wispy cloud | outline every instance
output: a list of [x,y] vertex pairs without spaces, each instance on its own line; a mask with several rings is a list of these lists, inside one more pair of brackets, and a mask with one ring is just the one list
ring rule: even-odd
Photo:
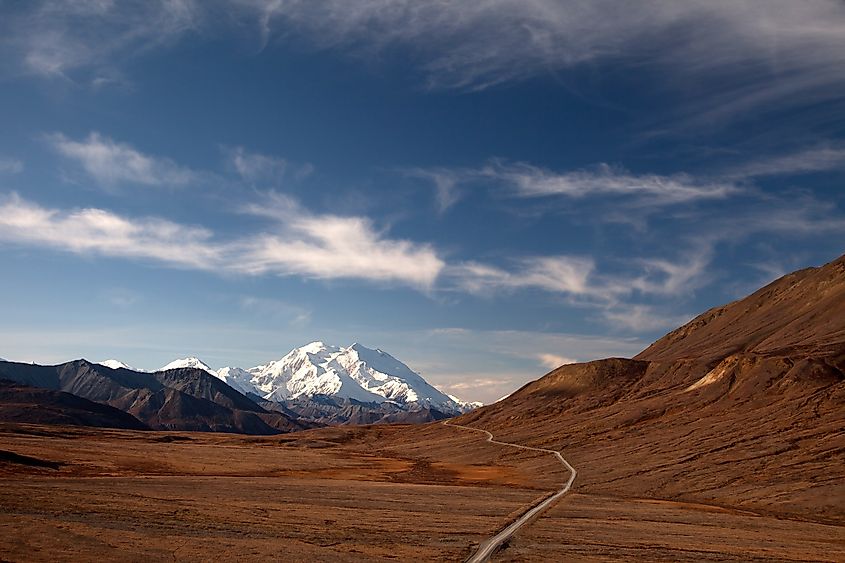
[[644,332],[673,327],[683,323],[688,317],[667,312],[669,307],[658,308],[639,301],[657,298],[670,301],[676,308],[681,298],[687,298],[711,280],[709,269],[712,258],[712,247],[704,244],[691,248],[674,261],[663,258],[622,260],[623,271],[601,272],[593,260],[581,257],[563,256],[534,257],[517,261],[508,269],[477,263],[461,264],[447,268],[447,276],[460,290],[485,296],[492,296],[502,292],[531,289],[537,289],[563,296],[569,304],[595,309],[599,321],[621,331]]
[[522,259],[511,270],[475,262],[470,262],[453,266],[449,272],[461,288],[472,293],[488,293],[493,291],[508,290],[523,288],[536,288],[579,296],[593,293],[595,289],[588,281],[595,268],[593,259],[574,256],[548,256]]
[[510,162],[494,159],[479,168],[439,168],[406,170],[404,174],[430,181],[436,189],[437,198],[440,209],[444,210],[457,201],[459,190],[473,184],[502,188],[508,196],[523,198],[560,197],[575,200],[583,200],[593,198],[614,198],[615,202],[637,207],[661,207],[684,204],[700,201],[725,199],[744,192],[744,188],[731,179],[702,179],[683,173],[671,175],[645,174],[634,174],[621,167],[602,163],[588,169],[565,171],[555,171],[525,162]]
[[202,15],[199,7],[191,0],[152,0],[145,2],[120,3],[109,0],[77,1],[55,0],[43,0],[27,3],[27,9],[12,11],[4,15],[0,30],[6,37],[6,46],[13,48],[20,57],[23,69],[37,75],[70,78],[70,72],[81,70],[91,71],[89,77],[92,86],[113,80],[120,72],[119,67],[122,62],[140,53],[171,44],[189,31],[197,28]]
[[0,157],[0,174],[17,174],[21,173],[24,169],[24,165],[23,161],[14,158],[4,157]]
[[601,317],[607,325],[630,332],[639,333],[676,328],[683,325],[692,319],[695,315],[682,315],[664,310],[660,310],[653,306],[641,304],[628,305],[624,304],[618,304],[601,312]]
[[252,184],[265,182],[272,185],[280,183],[288,170],[289,164],[287,160],[283,158],[249,151],[242,147],[223,148],[228,162],[231,166],[243,180]]
[[669,75],[661,84],[678,86],[689,100],[685,112],[697,115],[700,122],[716,122],[759,107],[790,107],[837,100],[845,82],[845,65],[840,54],[845,50],[845,10],[837,0],[693,0],[685,2],[644,2],[634,10],[621,10],[614,0],[485,0],[474,2],[431,2],[412,0],[326,0],[317,7],[310,1],[219,0],[213,1],[165,0],[131,3],[46,0],[29,2],[5,16],[0,28],[12,53],[28,71],[47,76],[69,76],[75,71],[92,70],[91,82],[118,74],[121,64],[138,54],[175,43],[190,31],[211,35],[232,35],[248,21],[253,21],[263,46],[273,37],[309,43],[317,48],[349,52],[371,60],[384,51],[402,50],[423,74],[429,87],[475,90],[595,63],[632,64]]
[[622,168],[601,163],[592,170],[581,170],[559,173],[525,163],[508,164],[495,162],[477,171],[478,175],[512,188],[515,194],[523,197],[564,196],[572,198],[607,195],[628,196],[641,199],[642,204],[658,206],[710,199],[722,199],[740,192],[740,188],[729,182],[700,180],[687,174],[667,176],[652,174],[635,175]]
[[25,200],[15,193],[0,200],[0,239],[9,242],[46,247],[75,253],[148,259],[178,267],[205,270],[213,269],[221,262],[222,250],[211,242],[212,233],[205,228],[181,225],[158,218],[129,219],[101,209],[94,208],[66,211],[45,208]]
[[438,212],[442,214],[448,210],[460,200],[462,196],[462,190],[460,184],[465,183],[467,179],[466,172],[459,170],[452,170],[444,168],[407,168],[400,171],[406,176],[421,179],[429,181],[435,190],[435,200]]
[[49,134],[46,138],[59,154],[80,166],[87,174],[102,186],[113,187],[125,183],[153,186],[176,187],[185,185],[197,179],[198,174],[184,167],[178,165],[168,158],[156,157],[145,154],[128,144],[117,142],[96,132],[92,132],[88,137],[82,140],[73,140],[60,133]]
[[430,289],[444,265],[433,248],[427,245],[389,238],[375,229],[369,220],[362,217],[312,214],[292,200],[278,196],[271,197],[266,204],[247,207],[246,212],[271,218],[273,230],[261,231],[230,240],[220,240],[210,229],[183,225],[159,218],[129,218],[101,209],[92,208],[68,211],[45,208],[12,194],[0,200],[0,241],[84,254],[152,260],[173,267],[235,274],[297,276],[315,279],[355,279],[373,282],[402,284],[425,290]]
[[828,145],[815,147],[800,151],[756,160],[737,167],[727,173],[731,176],[743,178],[804,174],[834,170],[845,170],[845,147],[838,145]]
[[102,293],[103,298],[111,305],[118,308],[125,309],[129,308],[142,300],[142,295],[135,291],[129,289],[118,287],[105,289]]
[[[400,47],[411,53],[432,88],[480,89],[593,63],[636,64],[671,75],[667,82],[683,88],[689,100],[686,110],[713,123],[756,107],[791,106],[837,99],[845,82],[845,66],[840,55],[845,49],[845,10],[837,0],[754,0],[740,3],[733,0],[705,0],[641,3],[635,11],[621,10],[613,0],[537,0],[530,2],[507,0],[468,2],[435,2],[367,0],[353,3],[337,0],[322,3],[318,11],[308,1],[265,2],[241,1],[255,11],[265,37],[294,31],[320,48],[341,48],[372,59],[372,53]],[[691,84],[699,94],[689,97]],[[719,79],[718,92],[710,86]]]
[[251,296],[242,296],[239,300],[239,304],[242,309],[253,315],[261,315],[285,319],[291,326],[301,326],[307,324],[311,319],[312,312],[305,308],[282,300],[271,298]]
[[623,260],[628,266],[628,273],[605,273],[599,272],[593,259],[577,256],[542,256],[516,260],[509,269],[475,262],[459,264],[450,267],[447,273],[460,288],[471,293],[481,294],[525,288],[534,288],[602,303],[615,303],[622,297],[634,294],[665,296],[672,296],[693,290],[703,285],[712,256],[712,249],[704,244],[687,251],[683,257],[675,261],[660,258]]
[[571,358],[570,358],[556,354],[543,353],[538,355],[538,360],[541,366],[551,370],[556,368],[562,365],[576,363],[577,361]]
[[834,201],[820,200],[808,193],[788,193],[782,197],[772,196],[753,202],[746,202],[739,216],[729,213],[704,217],[691,211],[684,219],[691,222],[695,225],[686,235],[696,239],[701,247],[711,247],[724,242],[738,242],[757,235],[775,235],[786,238],[829,236],[845,233],[845,218]]
[[278,229],[278,234],[264,234],[244,244],[240,268],[253,273],[271,272],[281,275],[293,273],[324,279],[348,277],[390,282],[401,281],[422,288],[431,288],[445,265],[431,246],[404,240],[389,239],[376,229],[369,218],[310,213],[289,197],[271,193],[263,203],[244,206],[245,213],[270,219]]

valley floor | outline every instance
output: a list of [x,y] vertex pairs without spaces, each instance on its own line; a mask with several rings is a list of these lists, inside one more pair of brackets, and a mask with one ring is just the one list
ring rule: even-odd
[[[452,463],[442,466],[419,460],[354,451],[315,435],[290,435],[266,438],[219,434],[144,432],[8,425],[0,430],[0,560],[25,561],[133,560],[138,561],[278,560],[295,561],[426,560],[462,560],[472,547],[544,492],[513,468],[481,468]],[[39,461],[59,462],[58,468],[38,467]]]
[[532,524],[524,528],[494,560],[519,562],[572,561],[743,561],[845,561],[845,530],[842,526],[786,519],[707,505],[649,499],[601,496],[572,493]]
[[[416,427],[388,426],[331,428],[273,437],[194,433],[141,432],[0,424],[0,560],[22,561],[133,560],[138,561],[273,560],[300,561],[462,561],[480,543],[565,479],[565,470],[548,457],[487,444],[477,434],[436,424]],[[578,481],[571,494],[519,533],[494,560],[512,561],[587,560],[845,560],[845,526],[789,519],[707,505],[578,492]]]

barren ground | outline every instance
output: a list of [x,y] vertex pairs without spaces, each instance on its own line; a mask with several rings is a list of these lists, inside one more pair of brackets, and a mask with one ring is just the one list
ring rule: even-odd
[[[411,560],[460,561],[478,544],[562,480],[565,472],[543,456],[484,443],[477,434],[437,425],[409,427],[332,428],[269,438],[214,434],[116,431],[74,428],[0,425],[0,449],[23,458],[0,454],[0,559],[16,561],[140,560],[195,561],[217,559],[311,561]],[[580,493],[576,491],[517,535],[496,560],[516,561],[637,559],[660,560],[845,560],[845,537],[842,526],[766,515],[710,505],[621,496]],[[34,459],[61,464],[56,469],[36,466]]]
[[[433,560],[460,560],[470,553],[470,548],[543,493],[541,486],[517,467],[485,467],[447,460],[442,463],[411,459],[399,454],[372,453],[359,442],[354,449],[341,444],[350,437],[343,432],[260,438],[218,434],[143,432],[8,425],[0,427],[0,450],[24,457],[0,454],[0,559],[19,561],[140,560],[284,559],[288,561]],[[57,469],[37,466],[38,460],[61,464]]]

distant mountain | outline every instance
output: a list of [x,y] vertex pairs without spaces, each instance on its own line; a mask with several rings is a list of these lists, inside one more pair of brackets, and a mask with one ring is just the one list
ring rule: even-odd
[[147,426],[131,415],[116,408],[79,397],[69,393],[30,386],[7,380],[0,380],[0,422],[39,424],[74,425],[139,430],[147,430]]
[[198,358],[190,357],[174,360],[155,372],[137,370],[118,360],[110,359],[95,364],[82,360],[54,366],[41,366],[0,361],[0,376],[23,384],[61,391],[117,408],[135,417],[153,429],[216,431],[270,434],[301,429],[323,424],[366,424],[396,422],[428,422],[467,412],[479,406],[442,393],[406,365],[387,353],[357,344],[344,348],[314,342],[292,351],[279,360],[247,370],[235,367],[226,367],[216,371]]
[[114,369],[127,369],[139,372],[145,371],[130,366],[118,360],[114,359],[109,359],[104,361],[96,362],[100,365]]
[[462,413],[468,412],[474,409],[484,406],[484,403],[475,401],[471,402],[463,400],[453,395],[449,394],[447,396],[457,404],[459,408]]
[[356,343],[346,348],[331,346],[321,342],[313,342],[290,352],[281,359],[246,370],[228,366],[215,372],[218,377],[243,393],[258,396],[267,401],[283,403],[289,408],[302,410],[302,398],[331,397],[341,404],[348,399],[359,405],[381,405],[388,403],[395,406],[386,409],[375,406],[373,416],[392,414],[396,411],[433,411],[450,416],[468,411],[478,406],[444,394],[403,363],[382,350],[368,348]]
[[658,340],[633,359],[614,358],[561,366],[503,399],[461,417],[458,422],[491,431],[500,440],[562,450],[578,470],[577,490],[590,494],[667,499],[710,504],[827,522],[845,522],[841,501],[845,470],[845,275],[845,255],[823,267],[804,269],[783,277],[743,299],[711,309]]
[[67,392],[80,397],[112,406],[132,415],[150,427],[156,429],[234,432],[253,434],[272,434],[301,429],[306,426],[280,413],[267,411],[220,380],[201,369],[179,368],[154,373],[138,372],[122,368],[115,369],[81,360],[53,366],[41,366],[0,361],[0,377],[28,385]]
[[217,373],[205,363],[195,357],[186,357],[188,358],[177,359],[160,368],[155,371],[165,371],[174,369],[185,368],[199,369],[217,377]]
[[279,402],[275,401],[259,401],[260,405],[267,409],[285,413],[300,420],[312,421],[324,425],[361,425],[395,423],[422,423],[445,419],[451,416],[431,408],[410,408],[391,401],[367,403],[348,398],[342,398],[320,395],[308,396],[301,396]]

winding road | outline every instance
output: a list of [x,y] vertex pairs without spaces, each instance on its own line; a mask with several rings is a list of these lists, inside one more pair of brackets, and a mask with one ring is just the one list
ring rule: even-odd
[[501,545],[515,534],[517,530],[526,524],[537,515],[546,509],[569,491],[577,475],[577,471],[558,451],[503,442],[495,440],[492,434],[488,431],[461,425],[453,424],[443,421],[443,425],[482,433],[487,435],[487,442],[522,449],[542,452],[554,455],[570,472],[570,477],[560,490],[551,496],[540,501],[496,535],[482,542],[476,552],[468,559],[466,563],[485,563]]

